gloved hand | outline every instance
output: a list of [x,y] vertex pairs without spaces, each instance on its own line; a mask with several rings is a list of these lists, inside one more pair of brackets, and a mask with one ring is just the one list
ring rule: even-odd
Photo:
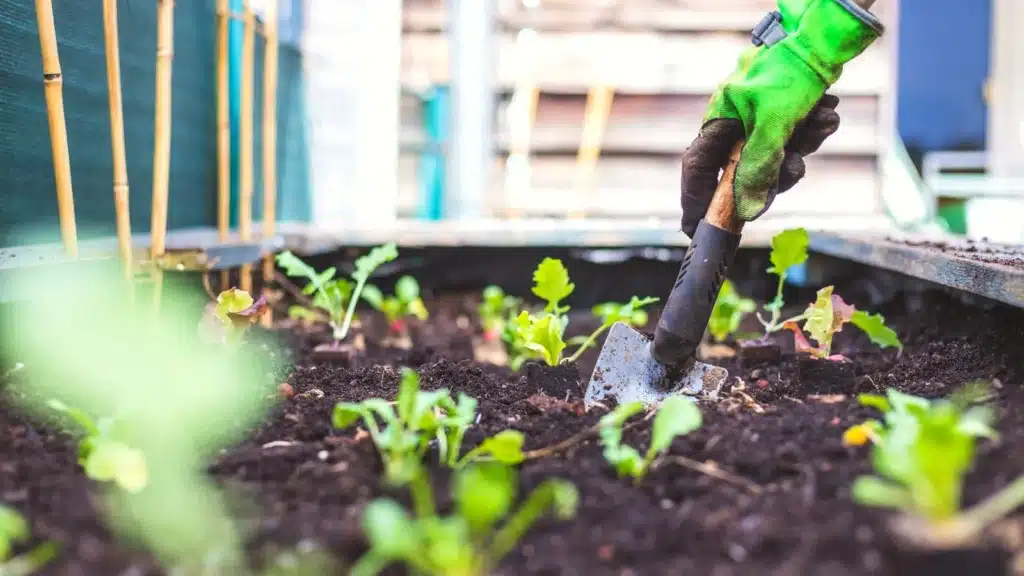
[[735,142],[746,139],[736,172],[734,194],[737,218],[748,222],[763,214],[779,191],[787,190],[804,176],[803,157],[817,150],[826,138],[838,129],[837,98],[824,94],[840,77],[844,65],[867,49],[882,33],[883,27],[873,15],[850,0],[780,0],[779,5],[786,36],[773,45],[750,49],[741,56],[739,67],[713,95],[699,136],[684,154],[682,168],[683,231],[691,237],[700,219],[704,216],[717,184],[719,170],[724,166]]

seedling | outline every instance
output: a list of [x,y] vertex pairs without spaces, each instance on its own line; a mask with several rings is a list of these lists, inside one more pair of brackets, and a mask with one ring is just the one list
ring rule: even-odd
[[534,284],[532,293],[545,302],[545,309],[541,312],[532,314],[525,309],[512,319],[502,338],[509,344],[510,367],[517,371],[526,360],[534,359],[543,360],[548,366],[556,366],[565,361],[576,361],[585,350],[594,345],[598,336],[619,320],[633,324],[646,324],[646,314],[641,308],[659,300],[655,298],[633,298],[627,304],[607,303],[595,307],[594,312],[603,322],[591,335],[581,339],[574,339],[570,342],[580,346],[569,358],[563,358],[563,352],[569,343],[563,339],[569,320],[566,314],[571,307],[559,304],[572,293],[575,286],[570,280],[568,272],[560,260],[546,257],[538,266],[533,275]]
[[374,576],[393,564],[403,564],[415,573],[433,576],[483,576],[493,573],[501,559],[511,551],[535,522],[549,512],[564,521],[574,516],[578,505],[578,492],[570,482],[554,479],[545,480],[528,495],[517,511],[511,513],[518,491],[518,479],[515,470],[499,463],[475,464],[459,471],[455,477],[453,493],[454,509],[452,516],[438,517],[430,485],[424,475],[417,476],[411,490],[415,515],[410,516],[397,501],[386,499],[375,500],[365,510],[362,523],[371,547],[352,569],[351,576]]
[[56,543],[48,542],[41,544],[32,550],[16,557],[12,557],[14,546],[28,541],[30,537],[29,525],[23,517],[13,509],[0,505],[0,575],[7,576],[27,576],[39,570],[54,558],[57,552]]
[[860,404],[876,408],[884,414],[884,421],[871,420],[847,430],[843,441],[853,445],[872,442],[872,462],[876,475],[858,477],[852,487],[853,499],[862,505],[900,510],[928,529],[948,535],[971,535],[1012,511],[1024,501],[1024,477],[970,510],[961,513],[961,493],[964,477],[973,465],[976,438],[998,438],[993,428],[994,412],[990,406],[976,404],[975,400],[983,387],[975,386],[949,399],[929,400],[889,389],[886,395],[861,395]]
[[[831,354],[833,336],[842,330],[843,325],[850,322],[865,332],[873,343],[883,348],[894,347],[902,348],[902,344],[895,332],[886,326],[881,315],[871,315],[848,304],[838,295],[833,294],[833,286],[828,286],[818,291],[816,301],[802,314],[786,321],[783,327],[794,332],[797,352],[808,353],[814,358],[838,361],[844,360],[844,356]],[[812,346],[797,323],[803,320],[805,329],[818,345]]]
[[411,276],[406,275],[400,278],[396,283],[394,296],[386,296],[375,286],[368,286],[364,289],[363,298],[373,307],[384,314],[387,320],[390,333],[398,335],[403,335],[407,333],[407,327],[404,321],[405,317],[414,317],[424,321],[430,316],[420,296],[420,288],[418,282]]
[[780,321],[782,308],[784,305],[783,290],[790,268],[805,263],[808,259],[809,236],[804,228],[784,230],[773,237],[771,243],[772,247],[770,255],[771,267],[766,271],[778,277],[777,291],[774,300],[763,307],[771,314],[770,319],[766,321],[759,312],[756,316],[764,327],[766,335],[783,329],[784,322]]
[[333,338],[336,346],[346,338],[354,315],[356,303],[362,293],[371,274],[381,265],[397,258],[397,247],[393,242],[372,249],[369,253],[359,258],[355,262],[351,278],[354,283],[344,278],[336,278],[337,268],[331,267],[320,273],[289,251],[278,254],[276,260],[288,276],[306,278],[310,282],[302,289],[305,294],[314,296],[313,303],[328,314],[333,333]]
[[255,301],[247,291],[236,288],[232,288],[219,294],[216,301],[207,305],[203,319],[200,325],[200,333],[202,338],[207,341],[233,345],[239,344],[251,325],[258,321],[261,316],[266,312],[268,305],[264,295]]
[[729,336],[737,332],[744,317],[756,310],[757,306],[754,300],[742,297],[735,289],[734,285],[728,280],[724,280],[707,326],[709,331],[716,342],[723,342]]
[[637,484],[649,471],[656,458],[668,449],[675,438],[698,429],[702,423],[701,412],[694,402],[682,396],[674,395],[668,397],[661,405],[654,419],[650,445],[645,456],[641,456],[637,450],[630,446],[622,444],[623,434],[622,427],[628,419],[644,410],[644,403],[634,402],[619,405],[599,421],[599,432],[604,451],[604,457],[617,471],[620,477],[631,476]]
[[609,329],[617,322],[622,322],[637,327],[645,326],[648,321],[648,314],[643,308],[659,301],[659,298],[649,297],[640,299],[634,295],[626,305],[612,302],[597,305],[593,309],[593,314],[602,321],[601,325],[589,335],[580,339],[574,338],[570,340],[569,344],[578,344],[579,348],[568,358],[566,362],[573,362],[578,360],[582,353],[595,344],[598,337],[604,332]]
[[[387,480],[393,485],[405,485],[413,479],[420,469],[423,457],[433,440],[437,440],[441,462],[452,467],[460,467],[476,459],[489,458],[511,464],[520,462],[523,458],[521,448],[523,441],[521,433],[510,431],[503,432],[487,440],[460,460],[461,447],[465,431],[476,421],[476,399],[460,393],[457,401],[453,400],[447,390],[421,391],[419,375],[414,370],[404,369],[401,374],[398,394],[394,403],[378,398],[369,399],[359,403],[340,403],[336,405],[332,417],[333,426],[345,430],[360,420],[364,423],[383,461]],[[384,425],[382,430],[378,418]]]
[[489,342],[495,341],[501,337],[504,331],[511,313],[520,304],[520,299],[506,294],[500,286],[490,285],[483,290],[481,303],[478,308],[478,313],[484,333],[484,339]]
[[141,451],[131,446],[126,440],[127,435],[121,423],[112,418],[102,418],[95,420],[83,410],[68,406],[59,401],[52,399],[47,402],[47,406],[70,417],[84,430],[84,436],[79,440],[78,453],[79,463],[89,478],[102,482],[112,481],[122,489],[130,493],[139,493],[148,484],[148,471],[145,456]]

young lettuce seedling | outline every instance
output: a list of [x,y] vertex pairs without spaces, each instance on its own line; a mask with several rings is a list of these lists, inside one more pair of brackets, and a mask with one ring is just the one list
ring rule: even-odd
[[604,332],[609,329],[617,322],[622,322],[632,326],[638,327],[646,325],[648,320],[647,312],[643,308],[659,301],[659,298],[648,297],[640,299],[634,295],[627,304],[622,304],[611,302],[597,305],[593,309],[593,314],[602,321],[601,325],[589,335],[581,339],[571,338],[568,344],[578,344],[579,348],[568,358],[567,362],[577,361],[583,352],[594,345],[598,337]]
[[990,406],[970,405],[969,397],[937,400],[928,400],[889,389],[886,396],[861,394],[859,401],[863,405],[875,408],[883,413],[884,421],[869,420],[848,430],[843,436],[846,444],[860,444],[870,441],[872,445],[872,462],[876,475],[858,477],[852,487],[853,499],[862,505],[898,509],[921,518],[930,523],[939,523],[954,519],[960,513],[961,491],[964,477],[973,464],[976,438],[997,438],[993,428],[994,412]]
[[725,280],[721,288],[709,320],[708,329],[716,342],[722,342],[729,336],[737,332],[744,317],[756,310],[757,306],[754,300],[742,297],[735,289],[731,281]]
[[659,408],[652,426],[651,443],[645,456],[641,457],[640,453],[630,446],[622,444],[623,424],[632,416],[645,410],[642,402],[633,402],[617,406],[613,411],[602,417],[599,423],[599,432],[604,451],[604,457],[617,471],[620,477],[631,476],[637,483],[646,475],[656,458],[670,447],[673,440],[678,436],[685,435],[699,428],[702,423],[701,412],[694,402],[682,396],[674,395],[668,397]]
[[390,332],[397,335],[406,335],[407,328],[403,319],[407,317],[415,317],[421,320],[425,320],[430,316],[420,296],[420,288],[418,282],[411,276],[403,276],[396,283],[394,296],[386,296],[375,286],[366,286],[363,293],[363,298],[373,307],[384,314],[387,320]]
[[438,517],[429,483],[423,475],[417,477],[411,490],[415,513],[412,517],[395,500],[379,499],[371,503],[364,512],[363,527],[371,547],[352,569],[351,576],[375,576],[393,564],[403,564],[415,573],[433,576],[485,576],[493,572],[502,558],[512,550],[536,521],[549,512],[563,520],[573,517],[578,505],[578,492],[571,483],[554,479],[544,481],[528,495],[518,510],[512,512],[518,490],[518,479],[515,471],[501,464],[475,464],[457,473],[453,488],[454,511],[451,516]]
[[478,314],[484,333],[484,339],[489,342],[495,341],[502,336],[511,313],[520,304],[520,299],[506,294],[500,286],[491,285],[484,288],[482,295],[482,301],[478,308]]
[[[842,330],[843,325],[850,322],[866,333],[872,342],[882,348],[896,347],[902,350],[902,344],[896,333],[885,325],[884,318],[880,314],[870,315],[848,304],[838,295],[833,294],[833,286],[828,286],[818,291],[816,301],[808,307],[804,313],[785,322],[783,327],[794,332],[797,352],[805,352],[816,358],[837,361],[845,360],[843,356],[831,354],[833,336]],[[811,346],[797,322],[804,321],[804,328],[819,346]]]
[[766,271],[778,277],[776,295],[773,301],[764,306],[765,310],[771,313],[770,319],[766,320],[758,313],[757,317],[764,327],[766,335],[782,329],[784,323],[780,321],[782,308],[784,305],[783,290],[790,268],[805,263],[808,259],[809,236],[804,228],[784,230],[773,237],[771,243],[772,247],[770,255],[771,267]]
[[257,321],[266,312],[268,305],[264,296],[255,301],[247,291],[236,288],[232,288],[219,294],[216,301],[207,305],[203,319],[200,324],[200,334],[205,341],[225,344],[236,345],[241,342],[249,327]]
[[48,542],[41,544],[32,550],[16,557],[12,557],[14,546],[28,541],[30,536],[29,526],[25,519],[13,509],[0,505],[0,575],[7,576],[27,576],[39,570],[54,558],[57,552],[56,543]]
[[[369,399],[359,403],[338,403],[331,418],[335,428],[346,429],[362,419],[384,463],[385,475],[389,483],[396,486],[408,484],[419,473],[423,457],[433,440],[437,439],[441,461],[451,467],[460,467],[473,460],[488,458],[512,464],[522,461],[522,434],[514,431],[505,431],[485,441],[476,449],[459,458],[464,434],[476,418],[476,400],[462,393],[456,403],[447,390],[421,391],[419,375],[414,370],[403,369],[395,402],[391,403],[379,398]],[[378,419],[385,425],[381,430]]]
[[86,434],[79,440],[78,459],[86,474],[91,479],[102,482],[112,481],[122,489],[130,493],[137,493],[147,486],[148,480],[148,471],[145,456],[141,451],[130,446],[125,439],[126,434],[119,422],[112,418],[103,418],[96,420],[80,409],[70,407],[59,401],[52,399],[47,402],[47,406],[54,410],[65,414],[77,423]]
[[382,264],[396,259],[398,255],[396,243],[389,243],[375,248],[367,254],[357,259],[351,277],[355,284],[344,278],[335,278],[337,268],[331,267],[320,273],[289,251],[278,254],[276,260],[288,276],[306,278],[310,282],[302,289],[305,294],[314,296],[313,303],[329,315],[329,322],[333,331],[333,338],[336,345],[346,339],[354,314],[356,304],[365,287],[370,275]]

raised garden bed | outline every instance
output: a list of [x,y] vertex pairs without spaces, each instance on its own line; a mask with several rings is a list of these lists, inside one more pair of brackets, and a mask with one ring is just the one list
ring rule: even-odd
[[[310,360],[317,345],[330,341],[329,329],[286,324],[267,334],[255,327],[254,338],[270,337],[285,343],[287,354],[274,362],[278,380],[290,388],[265,421],[216,457],[208,472],[224,486],[240,490],[258,505],[237,511],[252,562],[257,564],[279,550],[317,546],[344,562],[355,562],[367,549],[360,519],[366,504],[384,495],[406,502],[405,490],[389,488],[383,481],[381,460],[366,433],[334,429],[330,420],[336,403],[395,398],[402,366],[417,370],[425,391],[443,387],[478,399],[479,421],[465,433],[466,449],[507,428],[524,432],[526,460],[518,467],[523,495],[549,477],[570,480],[579,490],[579,506],[573,520],[542,519],[500,564],[499,574],[745,574],[828,575],[897,573],[906,575],[965,574],[955,558],[933,566],[900,552],[885,528],[892,513],[854,504],[849,489],[858,476],[871,473],[870,448],[843,445],[844,430],[878,414],[858,404],[856,395],[895,389],[929,398],[940,397],[975,379],[988,380],[998,396],[998,442],[979,441],[976,463],[965,484],[964,505],[971,505],[1013,481],[1024,469],[1024,381],[1024,312],[1000,306],[981,311],[938,291],[899,292],[876,307],[877,292],[868,271],[838,287],[849,302],[883,313],[904,343],[904,351],[880,350],[854,329],[838,333],[832,351],[852,359],[851,373],[843,384],[821,383],[813,387],[800,380],[790,332],[778,333],[782,358],[744,367],[722,347],[709,349],[732,378],[716,402],[701,402],[702,427],[673,441],[669,451],[639,484],[618,476],[605,459],[596,433],[561,449],[549,449],[592,428],[607,411],[597,406],[585,412],[581,399],[598,351],[585,352],[579,362],[552,368],[529,362],[519,371],[472,360],[481,332],[477,316],[479,289],[427,294],[428,321],[409,320],[412,349],[380,347],[386,323],[379,314],[362,309],[365,348],[339,366]],[[8,400],[24,393],[18,373],[9,377],[0,406],[0,503],[22,512],[29,521],[34,543],[52,539],[63,551],[40,574],[164,574],[153,556],[116,538],[102,516],[95,485],[78,466],[74,437],[23,416]],[[598,325],[587,309],[604,298],[628,299],[628,293],[611,296],[573,276],[580,285],[567,336],[587,333]],[[450,472],[427,457],[440,506],[447,510]],[[1020,552],[1020,537],[1006,552],[983,550],[970,560],[975,574],[989,574],[987,561]],[[646,448],[651,438],[649,422],[627,429],[626,444]],[[736,284],[766,302],[775,289],[739,277]],[[657,278],[672,278],[675,263],[647,263]],[[733,270],[766,269],[764,255],[752,255]],[[787,290],[787,302],[813,302],[814,290]],[[1021,534],[1012,517],[1000,533]],[[621,279],[629,263],[603,272]],[[527,279],[534,262],[510,273]],[[740,330],[757,330],[757,322],[748,317]],[[645,329],[653,330],[656,306]]]

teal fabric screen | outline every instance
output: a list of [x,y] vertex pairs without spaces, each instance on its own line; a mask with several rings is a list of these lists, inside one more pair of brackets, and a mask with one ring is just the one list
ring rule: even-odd
[[[42,78],[42,66],[34,3],[29,0],[0,0],[0,248],[16,244],[15,230],[18,225],[42,226],[47,233],[46,241],[59,241],[55,188]],[[53,0],[64,85],[64,97],[77,219],[81,239],[114,234],[110,135],[101,5],[99,0]],[[177,0],[175,8],[175,48],[173,76],[172,141],[168,229],[216,225],[215,0]],[[152,0],[119,0],[119,15],[123,95],[133,234],[149,233],[152,181],[156,39],[156,2]],[[305,218],[308,211],[301,64],[297,33],[290,33],[280,52],[278,173],[280,218]],[[257,117],[261,114],[262,46],[257,53]],[[256,173],[257,195],[262,198],[261,165],[257,159]],[[260,158],[261,144],[257,140],[256,157]],[[255,133],[260,137],[262,129],[258,121]]]

